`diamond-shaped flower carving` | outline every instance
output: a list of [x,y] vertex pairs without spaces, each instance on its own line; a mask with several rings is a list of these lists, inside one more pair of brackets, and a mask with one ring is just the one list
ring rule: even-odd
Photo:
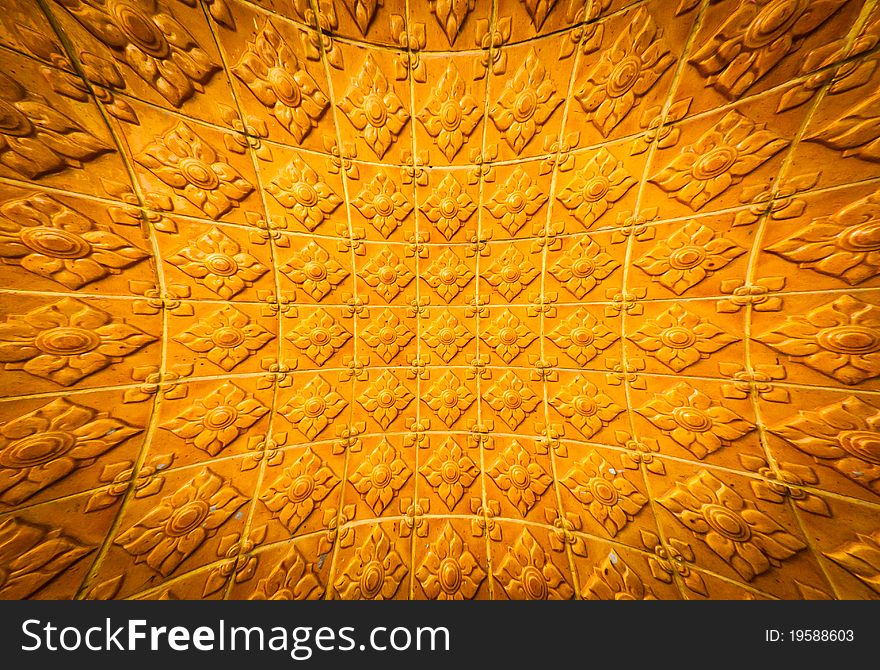
[[397,493],[411,476],[411,472],[392,445],[384,438],[350,476],[349,480],[373,512],[378,515],[385,509]]
[[73,298],[63,298],[55,303],[34,309],[24,314],[10,314],[0,328],[0,361],[6,370],[20,370],[63,386],[70,386],[92,374],[122,360],[126,357],[158,339],[134,326],[128,325],[121,319]]
[[101,456],[143,430],[113,417],[108,413],[58,397],[36,410],[16,417],[0,426],[0,500],[8,505],[17,505],[80,469],[90,466]]
[[172,188],[175,194],[184,198],[212,219],[218,219],[230,210],[237,207],[254,191],[254,187],[218,152],[185,122],[180,123],[145,147],[135,160]]
[[377,524],[349,562],[338,579],[334,583],[335,588],[342,600],[386,600],[394,597],[408,571],[401,557],[396,550],[393,543],[381,526]]
[[684,482],[676,483],[671,491],[657,499],[658,503],[670,511],[680,523],[702,541],[744,579],[750,581],[806,548],[806,544],[771,517],[758,509],[752,501],[746,499],[705,469]]
[[410,115],[385,76],[375,62],[372,54],[368,54],[361,69],[338,106],[356,129],[360,131],[365,141],[380,160],[397,139],[408,120]]
[[600,392],[596,386],[581,375],[578,375],[548,402],[586,437],[591,438],[621,413],[624,409],[604,393]]
[[483,277],[496,291],[508,301],[512,301],[527,286],[539,276],[540,272],[524,255],[520,250],[511,245],[487,268]]
[[306,600],[317,600],[323,596],[324,590],[311,564],[307,562],[297,547],[293,545],[287,553],[266,577],[258,581],[257,587],[251,595],[249,600],[287,600],[291,601]]
[[510,147],[518,154],[533,139],[564,99],[556,92],[559,90],[535,52],[534,48],[530,48],[526,57],[512,77],[505,82],[502,94],[490,111],[490,116]]
[[414,274],[389,247],[384,247],[366,263],[358,274],[363,280],[389,303],[413,280]]
[[214,313],[198,320],[195,324],[173,339],[195,352],[203,355],[211,362],[229,372],[275,338],[268,330],[258,323],[252,323],[248,315],[228,305]]
[[693,144],[685,146],[670,164],[649,179],[668,194],[696,211],[734,185],[739,184],[745,177],[789,145],[789,141],[766,129],[766,124],[753,122],[737,111],[730,111]]
[[538,541],[527,528],[524,528],[509,552],[506,553],[495,574],[509,598],[513,600],[568,600],[574,596],[574,591]]
[[521,167],[517,167],[511,174],[505,182],[497,187],[488,204],[484,205],[496,220],[500,226],[512,236],[518,232],[544,204],[548,197],[534,179],[529,176]]
[[593,359],[619,339],[620,335],[612,331],[603,323],[598,320],[586,309],[581,307],[561,322],[549,335],[549,339],[560,348],[579,365],[583,366]]
[[638,490],[623,472],[612,467],[597,451],[593,450],[580,463],[573,465],[561,482],[603,527],[612,537],[616,536],[640,511],[648,502],[648,498]]
[[510,364],[537,339],[537,335],[531,331],[525,323],[509,310],[505,310],[495,319],[489,322],[481,332],[481,338],[505,363]]
[[309,448],[291,465],[285,469],[259,498],[279,521],[292,533],[302,524],[341,481],[341,480],[324,461]]
[[250,393],[230,382],[226,382],[203,398],[197,398],[175,418],[162,424],[161,427],[173,433],[194,447],[212,456],[216,456],[269,412],[269,408],[264,405]]
[[315,375],[301,389],[296,392],[279,411],[309,440],[315,439],[343,410],[348,404],[345,398],[321,375]]
[[[453,61],[451,59],[447,68],[428,98],[424,108],[418,113],[417,117],[447,159],[451,161],[471,135],[480,121],[482,112],[475,98],[470,94]],[[442,2],[440,4],[454,4]]]
[[269,271],[257,258],[242,249],[238,243],[218,228],[214,227],[166,259],[170,263],[224,299],[228,300],[248,287]]
[[311,240],[304,247],[292,255],[288,261],[279,269],[306,293],[316,301],[323,299],[331,290],[340,284],[350,273],[316,242]]
[[426,556],[415,574],[427,596],[433,600],[458,600],[473,599],[487,574],[478,564],[476,559],[461,536],[448,520],[443,530],[434,542],[430,544]]
[[237,64],[230,68],[231,72],[243,82],[253,94],[272,114],[279,123],[301,144],[305,138],[317,125],[329,104],[329,100],[268,18],[262,29],[249,41]]
[[379,375],[358,397],[358,401],[364,408],[380,425],[383,429],[387,429],[391,422],[410,404],[414,396],[389,370],[384,370]]
[[390,363],[413,338],[415,334],[394,312],[386,308],[378,317],[371,319],[368,325],[361,333],[361,337],[370,348],[374,352],[386,363]]
[[807,225],[781,240],[767,247],[767,251],[798,264],[798,268],[808,268],[817,272],[837,278],[851,285],[855,285],[876,277],[880,274],[880,241],[877,236],[880,219],[880,189],[868,196],[847,205],[831,216],[812,219]]
[[149,257],[149,253],[86,216],[45,194],[38,194],[29,197],[5,202],[0,208],[0,262],[20,267],[32,273],[55,281],[69,289],[77,289],[111,275],[115,275]]
[[477,207],[468,193],[451,172],[447,172],[441,181],[420,207],[427,218],[446,239],[450,240],[474,213]]
[[845,295],[811,310],[806,315],[788,315],[781,324],[755,338],[778,352],[788,355],[791,359],[848,385],[852,385],[880,375],[880,307],[849,295]]
[[431,456],[419,470],[450,511],[459,502],[466,491],[479,475],[479,469],[473,459],[449,436],[436,450],[432,451]]
[[453,46],[461,30],[462,25],[469,13],[475,7],[475,0],[428,0],[431,12],[446,35],[449,45]]
[[575,95],[587,114],[588,118],[606,139],[613,129],[624,119],[676,60],[661,37],[662,33],[645,7],[640,7],[625,30],[620,33],[612,46],[603,51],[581,87]]
[[529,413],[533,412],[541,400],[528,384],[524,382],[512,372],[508,370],[490,387],[486,390],[484,398],[490,406],[505,422],[512,429],[517,428]]
[[386,239],[404,222],[412,210],[412,206],[395,182],[381,170],[371,181],[366,184],[352,201],[363,216],[368,219],[375,229]]
[[287,209],[292,217],[310,232],[315,231],[341,204],[342,200],[326,183],[318,172],[297,155],[291,161],[265,188],[281,205]]
[[635,410],[651,422],[657,428],[691,453],[697,458],[701,459],[747,434],[754,429],[754,425],[720,403],[716,402],[706,394],[685,382],[681,382],[663,393],[657,395],[642,407]]
[[669,237],[660,241],[649,251],[633,263],[662,285],[675,293],[680,295],[700,282],[738,257],[746,253],[745,249],[697,221],[691,221],[677,230]]
[[469,406],[477,399],[471,391],[451,370],[447,370],[443,375],[429,387],[424,397],[425,401],[447,427],[451,428]]
[[778,435],[801,451],[813,457],[816,462],[833,468],[851,480],[880,494],[880,460],[877,456],[880,431],[880,409],[856,396],[850,396],[841,401],[812,410],[799,410],[796,415],[770,428],[771,432]]
[[443,311],[425,329],[422,337],[423,341],[437,353],[444,362],[448,363],[475,337],[461,321],[450,312]]
[[323,308],[319,308],[308,317],[301,320],[286,337],[311,360],[317,365],[322,365],[334,354],[352,337],[351,333],[338,323],[332,315]]
[[446,248],[431,263],[423,272],[422,276],[431,288],[448,304],[469,284],[474,277],[474,273],[455,253],[452,249]]
[[568,289],[577,299],[582,299],[594,289],[598,283],[606,278],[621,265],[610,255],[603,250],[596,242],[589,238],[583,238],[572,245],[565,252],[549,269],[550,273]]
[[589,229],[602,215],[606,213],[612,204],[618,201],[637,183],[624,166],[622,162],[617,160],[606,148],[600,148],[584,167],[577,171],[572,178],[556,197],[585,228]]
[[148,566],[166,578],[208,539],[216,535],[220,527],[238,510],[250,500],[211,469],[205,468],[173,494],[163,497],[149,512],[113,540],[135,559],[135,563],[145,562]]
[[635,344],[675,372],[679,372],[729,345],[738,339],[702,317],[688,310],[677,303],[653,319],[648,319],[646,323],[628,337]]
[[503,491],[510,501],[519,511],[523,517],[535,506],[540,498],[552,483],[552,478],[527,450],[514,439],[503,453],[497,459],[488,472],[499,488]]

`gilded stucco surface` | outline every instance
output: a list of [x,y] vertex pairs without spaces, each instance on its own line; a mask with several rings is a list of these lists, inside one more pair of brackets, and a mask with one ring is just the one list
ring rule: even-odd
[[872,0],[260,0],[2,0],[0,40],[0,598],[877,598],[880,592],[880,133],[879,11]]

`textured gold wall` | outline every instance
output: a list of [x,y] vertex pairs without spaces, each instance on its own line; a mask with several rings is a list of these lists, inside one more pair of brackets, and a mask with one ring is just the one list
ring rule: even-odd
[[880,13],[874,0],[77,0],[2,0],[0,37],[0,598],[877,598],[880,593],[880,74],[877,67]]

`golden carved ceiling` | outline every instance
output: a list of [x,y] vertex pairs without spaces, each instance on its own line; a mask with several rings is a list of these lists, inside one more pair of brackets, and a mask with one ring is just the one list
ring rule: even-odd
[[0,35],[0,598],[880,598],[880,83],[880,8],[867,0],[3,0]]

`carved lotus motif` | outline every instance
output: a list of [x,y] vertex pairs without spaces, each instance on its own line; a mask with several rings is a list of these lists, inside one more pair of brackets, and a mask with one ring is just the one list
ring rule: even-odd
[[434,190],[420,207],[422,211],[428,219],[446,239],[450,240],[475,212],[477,207],[473,200],[451,172],[448,172]]
[[397,592],[402,581],[409,572],[400,555],[395,549],[392,541],[379,525],[375,525],[363,544],[359,547],[334,584],[340,598],[347,600],[353,599],[362,600],[385,600],[393,598]]
[[332,315],[321,307],[306,318],[301,320],[286,337],[312,361],[318,366],[322,365],[333,355],[352,337],[351,333],[338,323]]
[[856,539],[839,546],[825,555],[864,583],[876,592],[880,594],[880,531],[875,531],[869,534],[856,533]]
[[364,408],[380,425],[383,429],[387,429],[393,420],[410,404],[414,396],[389,370],[384,370],[358,397],[358,401]]
[[475,0],[429,0],[430,9],[446,36],[450,46],[454,45],[455,41],[461,30],[463,23],[468,15],[474,8],[475,4]]
[[450,511],[459,502],[464,494],[479,475],[479,468],[472,458],[451,438],[447,438],[431,455],[431,456],[419,470]]
[[534,411],[541,400],[528,384],[524,382],[509,369],[493,384],[485,392],[484,398],[490,406],[511,429],[517,428],[525,419],[528,414]]
[[379,516],[410,477],[412,473],[393,446],[384,439],[372,452],[371,451],[357,469],[349,476],[349,481],[373,512]]
[[388,177],[384,172],[380,171],[357,195],[351,202],[385,239],[404,222],[412,210],[412,205],[393,180]]
[[324,461],[308,447],[303,455],[287,468],[279,476],[259,498],[279,521],[292,533],[302,524],[341,481]]
[[566,352],[578,365],[583,366],[593,359],[619,339],[619,335],[610,329],[584,308],[579,308],[574,313],[560,323],[549,335],[549,339]]
[[250,597],[251,600],[313,600],[322,598],[324,589],[319,580],[297,547],[293,546],[284,558],[277,564],[266,578],[260,579],[254,592]]
[[483,278],[503,297],[509,302],[519,295],[523,290],[537,278],[540,273],[521,251],[511,245],[487,268]]
[[287,209],[292,217],[310,232],[315,231],[341,204],[342,200],[326,183],[317,172],[299,156],[295,156],[279,175],[266,186],[266,190],[283,206]]
[[552,478],[530,453],[514,439],[508,447],[498,458],[487,472],[510,501],[518,510],[523,517],[533,508],[552,483]]
[[422,273],[426,282],[446,303],[450,303],[473,279],[474,274],[470,269],[456,254],[451,248],[445,248]]
[[431,93],[423,109],[418,113],[417,117],[448,161],[451,161],[474,131],[480,120],[482,113],[475,98],[467,92],[467,88],[454,62],[450,61],[444,73]]
[[587,438],[592,437],[621,413],[624,409],[612,400],[607,394],[600,392],[596,385],[586,380],[582,375],[578,375],[556,395],[548,402]]
[[495,574],[510,599],[515,600],[567,600],[573,597],[574,591],[538,541],[528,529],[523,529],[512,547],[511,551],[505,555]]
[[379,357],[384,363],[390,363],[411,340],[415,337],[415,333],[393,312],[389,309],[385,309],[380,316],[370,321],[369,325],[362,331],[361,337],[364,341]]
[[258,323],[253,323],[247,315],[229,305],[202,319],[174,339],[196,353],[203,354],[208,360],[229,372],[275,338],[268,330]]
[[459,533],[454,528],[448,520],[443,530],[437,538],[429,547],[427,554],[416,573],[416,577],[429,598],[439,600],[458,600],[473,599],[486,576],[486,572],[482,569]]
[[582,597],[586,600],[656,600],[652,590],[645,586],[639,575],[612,550],[599,564],[595,566],[586,582],[582,587]]
[[539,337],[533,333],[524,322],[508,310],[503,312],[494,320],[489,322],[482,331],[481,338],[505,363],[510,364]]
[[547,196],[533,179],[522,168],[517,167],[506,181],[497,188],[488,203],[484,205],[496,220],[499,225],[513,237],[538,211],[547,200]]
[[582,299],[619,267],[620,263],[607,253],[593,240],[589,238],[584,238],[571,245],[563,255],[549,268],[549,272],[559,281],[578,299]]
[[462,414],[477,399],[471,391],[452,371],[448,370],[438,380],[429,387],[424,397],[427,404],[447,427],[452,427]]
[[561,191],[557,197],[576,219],[588,229],[609,209],[612,204],[618,201],[636,184],[636,180],[627,171],[622,162],[617,160],[607,149],[601,147],[584,167],[580,169]]
[[316,375],[290,398],[280,411],[308,440],[314,440],[343,410],[348,404],[347,400],[321,375]]
[[331,290],[340,284],[351,273],[330,256],[329,252],[314,241],[310,241],[305,246],[291,257],[289,261],[279,269],[316,301],[323,299]]
[[475,337],[470,331],[452,312],[441,312],[425,329],[422,336],[425,343],[434,350],[443,361],[448,363]]
[[389,303],[413,280],[414,274],[389,247],[384,247],[363,266],[362,270],[358,273],[365,283],[372,288]]

